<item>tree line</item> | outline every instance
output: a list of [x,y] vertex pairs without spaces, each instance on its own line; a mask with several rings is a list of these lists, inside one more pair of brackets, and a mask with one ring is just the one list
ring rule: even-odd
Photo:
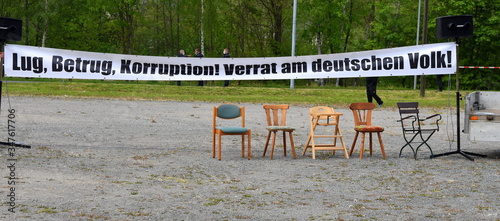
[[[20,0],[20,1],[0,1],[0,17],[16,18],[23,20],[23,40],[18,44],[66,49],[111,53],[159,56],[176,56],[181,48],[186,50],[187,54],[193,54],[194,48],[200,48],[206,57],[221,57],[223,48],[229,48],[232,57],[260,57],[291,56],[292,46],[293,0]],[[428,6],[424,8],[424,1],[410,0],[298,0],[297,11],[295,55],[306,55],[349,52],[415,45],[422,44],[422,38],[428,43],[454,41],[454,39],[437,39],[436,34],[436,18],[441,16],[462,15],[473,15],[474,37],[460,39],[459,54],[459,65],[474,66],[498,66],[499,52],[500,1],[494,0],[468,0],[428,1]],[[460,69],[460,89],[481,90],[500,90],[500,74],[498,69]],[[388,77],[381,79],[381,85],[408,88],[413,88],[413,77]],[[345,86],[353,86],[359,84],[357,79],[328,80],[327,83]],[[434,76],[427,76],[428,88],[436,87],[433,83]],[[427,7],[428,12],[424,18],[424,12]]]

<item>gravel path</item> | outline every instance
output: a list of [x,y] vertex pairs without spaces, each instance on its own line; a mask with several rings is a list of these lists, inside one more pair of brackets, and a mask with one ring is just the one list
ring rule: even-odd
[[[1,147],[0,160],[4,165],[1,185],[2,201],[9,203],[12,198],[6,195],[15,194],[15,213],[9,212],[10,207],[7,203],[1,207],[0,220],[285,220],[500,220],[500,148],[497,142],[469,142],[465,134],[461,135],[462,149],[488,155],[472,162],[457,154],[429,160],[430,151],[424,149],[418,153],[419,159],[414,161],[408,149],[398,158],[400,148],[404,143],[397,120],[398,114],[394,107],[377,108],[374,113],[375,123],[385,127],[383,135],[387,158],[383,160],[376,142],[373,156],[359,159],[359,151],[347,160],[339,153],[333,156],[326,152],[320,152],[315,160],[311,159],[311,152],[301,155],[309,130],[307,106],[291,106],[288,117],[289,125],[298,128],[294,134],[298,159],[293,159],[290,152],[284,158],[282,148],[277,148],[273,160],[261,156],[266,136],[264,111],[261,104],[238,104],[246,107],[248,127],[252,128],[252,160],[240,157],[240,140],[235,137],[224,137],[222,161],[211,158],[211,108],[219,104],[198,102],[123,101],[119,100],[28,97],[10,97],[10,105],[15,111],[15,141],[30,145],[32,149],[16,148],[15,157],[10,157],[7,146]],[[447,110],[423,109],[427,113],[442,112],[444,125],[431,141],[435,154],[455,150],[456,144],[452,142],[455,116]],[[349,148],[354,137],[352,115],[346,107],[333,107],[342,114],[341,127],[346,144]],[[0,141],[8,140],[8,98],[2,97]],[[11,158],[15,158],[15,185],[8,185],[10,172]]]

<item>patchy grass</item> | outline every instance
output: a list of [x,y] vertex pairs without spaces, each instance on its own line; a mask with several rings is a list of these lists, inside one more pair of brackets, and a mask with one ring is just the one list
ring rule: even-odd
[[57,209],[54,207],[39,206],[37,212],[38,213],[54,214],[59,213],[55,210]]
[[[276,86],[272,87],[254,86],[236,86],[224,87],[209,85],[204,87],[184,86],[180,87],[169,84],[172,82],[109,81],[74,80],[70,81],[62,79],[11,79],[16,81],[9,82],[9,94],[16,96],[46,96],[88,98],[106,98],[130,100],[182,101],[189,102],[197,101],[208,102],[259,103],[285,103],[295,105],[315,105],[346,106],[352,102],[366,102],[366,92],[364,87],[347,88],[343,87],[297,87],[293,89]],[[396,107],[396,103],[402,101],[418,101],[422,107],[442,108],[454,103],[455,97],[454,93],[438,92],[431,90],[427,91],[424,97],[420,97],[420,90],[415,90],[378,87],[378,93],[384,101],[384,107]],[[156,123],[155,117],[151,117],[151,122]],[[26,82],[39,82],[37,83],[24,83]]]

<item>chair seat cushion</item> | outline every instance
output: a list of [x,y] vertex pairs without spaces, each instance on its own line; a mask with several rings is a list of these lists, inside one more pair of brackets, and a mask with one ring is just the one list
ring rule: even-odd
[[216,127],[216,129],[220,130],[225,133],[244,133],[248,131],[248,129],[243,127]]
[[371,125],[373,126],[357,126],[353,129],[356,131],[361,132],[383,132],[384,130],[384,128],[379,126],[375,126]]
[[266,129],[269,130],[295,130],[295,128],[287,126],[267,126]]

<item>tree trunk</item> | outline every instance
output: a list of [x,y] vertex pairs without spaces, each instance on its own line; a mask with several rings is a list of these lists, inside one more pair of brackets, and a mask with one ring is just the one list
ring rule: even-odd
[[[422,36],[422,44],[427,44],[427,39],[428,15],[428,0],[425,0],[424,7],[423,29]],[[425,75],[422,75],[420,78],[420,95],[421,97],[425,97],[425,93],[426,81]]]

